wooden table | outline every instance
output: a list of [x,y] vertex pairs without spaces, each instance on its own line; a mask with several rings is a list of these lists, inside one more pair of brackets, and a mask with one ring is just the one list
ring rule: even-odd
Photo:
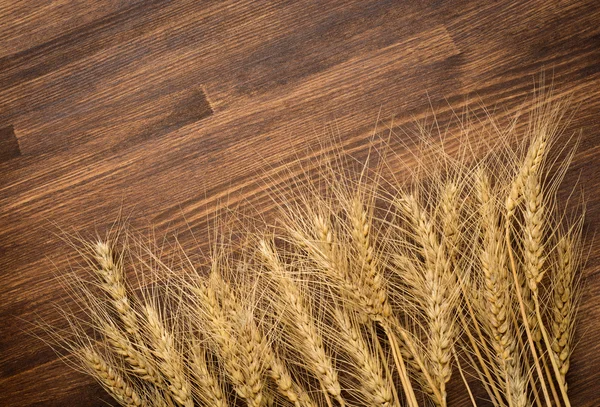
[[[133,227],[153,226],[160,234],[189,229],[203,242],[213,215],[226,207],[255,208],[261,213],[270,209],[267,187],[277,179],[286,180],[286,163],[297,158],[308,163],[329,157],[334,151],[326,147],[334,134],[337,142],[363,157],[378,117],[382,128],[400,129],[437,111],[441,123],[470,105],[480,116],[485,108],[502,123],[528,99],[540,73],[545,71],[547,83],[553,80],[556,97],[572,93],[576,111],[566,133],[581,130],[581,145],[565,180],[568,187],[578,180],[587,197],[587,227],[591,237],[600,218],[600,4],[597,0],[581,1],[321,1],[157,1],[2,0],[0,10],[0,406],[103,406],[108,398],[93,380],[68,368],[50,348],[29,333],[40,333],[30,324],[40,321],[61,324],[53,304],[66,300],[55,274],[67,271],[75,253],[57,235],[59,228],[90,237],[104,233],[122,207]],[[600,406],[600,245],[595,238],[583,276],[586,286],[580,313],[580,326],[569,379],[574,406]],[[466,405],[463,390],[449,396],[453,405]],[[401,131],[391,142],[396,151],[402,151]]]

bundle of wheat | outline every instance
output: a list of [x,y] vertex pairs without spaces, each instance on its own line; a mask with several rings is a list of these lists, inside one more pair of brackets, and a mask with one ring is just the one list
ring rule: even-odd
[[[564,105],[539,98],[525,134],[517,134],[514,126],[502,132],[502,143],[478,159],[468,155],[469,146],[458,157],[436,148],[405,183],[385,174],[385,157],[376,170],[369,170],[366,163],[354,177],[338,165],[326,165],[321,172],[325,192],[309,182],[297,184],[298,195],[280,200],[279,225],[249,235],[242,248],[232,249],[217,243],[205,269],[195,265],[183,252],[179,265],[168,264],[154,253],[144,272],[154,274],[160,284],[136,294],[125,280],[125,239],[112,234],[105,240],[86,244],[84,252],[93,280],[75,275],[72,286],[89,319],[70,318],[73,336],[60,335],[60,344],[124,406],[156,405],[175,406],[279,405],[310,406],[394,406],[447,405],[447,387],[453,383],[466,386],[473,405],[478,405],[465,372],[477,377],[495,407],[570,406],[566,383],[579,295],[578,274],[582,261],[582,215],[562,217],[555,194],[574,151],[549,155],[561,131]],[[510,137],[527,142],[513,147]],[[450,378],[457,371],[464,383]]]

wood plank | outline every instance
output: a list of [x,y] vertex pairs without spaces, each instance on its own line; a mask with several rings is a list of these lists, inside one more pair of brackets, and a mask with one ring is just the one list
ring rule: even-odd
[[[23,322],[41,320],[62,323],[53,305],[67,300],[54,274],[67,270],[75,255],[59,237],[55,225],[89,236],[106,231],[122,207],[135,228],[151,225],[160,233],[179,232],[182,243],[193,247],[195,237],[203,247],[214,218],[231,207],[265,216],[274,209],[268,188],[284,188],[303,173],[289,166],[298,160],[309,167],[338,155],[332,140],[364,158],[378,117],[379,132],[394,131],[392,165],[400,175],[411,159],[405,134],[414,120],[433,122],[432,108],[442,129],[445,145],[451,150],[459,148],[456,116],[470,105],[472,114],[505,122],[521,108],[543,70],[559,98],[571,94],[575,111],[566,133],[581,131],[581,144],[560,194],[565,199],[578,181],[585,192],[587,210],[586,227],[591,236],[600,219],[600,175],[597,163],[600,147],[600,6],[597,2],[572,0],[488,2],[450,0],[446,2],[348,1],[251,2],[247,1],[201,2],[189,0],[139,2],[62,0],[53,2],[0,2],[0,207],[0,327],[0,406],[106,405],[107,396],[92,380],[66,367],[49,347],[28,333],[41,333]],[[592,240],[584,277],[586,288],[580,313],[581,320],[569,380],[574,406],[596,406],[600,395],[599,307],[595,300],[600,289],[600,245]],[[468,403],[459,382],[455,382],[450,405]]]

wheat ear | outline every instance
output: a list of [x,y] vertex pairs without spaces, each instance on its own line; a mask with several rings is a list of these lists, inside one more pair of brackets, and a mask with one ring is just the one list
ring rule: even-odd
[[476,188],[477,193],[480,204],[480,227],[483,231],[482,248],[479,256],[484,280],[482,297],[477,303],[482,310],[481,315],[491,339],[502,381],[506,383],[507,398],[510,407],[525,407],[527,403],[527,381],[520,363],[520,357],[517,345],[517,333],[512,323],[511,316],[510,278],[506,265],[502,232],[499,226],[499,212],[496,208],[488,176],[483,171],[478,174]]
[[514,214],[517,207],[523,196],[523,191],[526,181],[530,176],[538,171],[544,160],[547,149],[549,138],[549,133],[544,129],[537,133],[536,137],[534,137],[527,151],[524,161],[511,185],[510,190],[505,202],[506,212],[506,216],[510,219]]
[[212,271],[210,277],[214,290],[219,292],[223,308],[229,316],[232,324],[237,325],[237,329],[240,333],[245,332],[247,336],[244,341],[246,343],[245,348],[249,347],[255,352],[247,354],[249,367],[248,371],[253,373],[253,381],[261,390],[264,386],[261,377],[265,368],[268,372],[268,376],[276,383],[278,392],[285,397],[297,407],[313,407],[314,403],[307,394],[292,378],[287,366],[274,352],[267,342],[265,337],[255,324],[251,310],[242,305],[229,284],[217,272]]
[[524,160],[511,184],[505,203],[505,242],[508,254],[510,267],[513,277],[513,282],[520,311],[527,337],[529,348],[532,354],[534,364],[547,407],[552,405],[544,376],[536,347],[536,340],[532,331],[535,321],[532,322],[531,313],[531,305],[528,294],[530,280],[526,277],[525,285],[521,283],[522,278],[517,270],[517,266],[513,250],[511,236],[511,229],[514,215],[518,205],[523,195],[526,182],[541,166],[545,157],[546,149],[548,142],[548,133],[544,130],[536,133],[529,147]]
[[138,407],[147,405],[136,391],[133,385],[127,381],[95,350],[90,346],[85,346],[77,353],[80,359],[94,377],[97,378],[110,394],[125,407]]
[[227,399],[223,391],[222,386],[217,377],[209,368],[206,354],[207,350],[196,341],[192,345],[191,351],[192,355],[190,366],[193,375],[197,385],[194,389],[198,394],[198,398],[207,406],[222,407],[228,407]]
[[288,368],[284,361],[279,358],[273,351],[265,353],[268,361],[269,375],[271,379],[276,383],[278,392],[294,404],[295,407],[316,407],[316,405],[304,389],[301,388],[299,384],[294,381]]
[[230,321],[236,334],[236,341],[241,350],[240,357],[244,357],[246,397],[250,407],[264,405],[268,400],[264,399],[266,387],[263,378],[266,366],[265,356],[270,349],[266,340],[256,325],[252,310],[248,304],[242,305],[229,284],[225,281],[217,270],[213,269],[209,277],[209,281],[214,291],[218,293],[224,313],[229,316]]
[[553,306],[552,309],[552,333],[553,337],[552,350],[558,363],[561,376],[558,380],[564,384],[565,389],[567,389],[566,375],[569,369],[570,363],[571,344],[575,323],[576,306],[575,291],[576,252],[577,242],[571,235],[565,235],[560,238],[556,246],[557,256],[557,264],[552,277]]
[[191,285],[190,290],[195,308],[191,310],[192,314],[197,316],[201,319],[200,328],[206,331],[209,336],[209,339],[213,342],[220,360],[224,367],[228,377],[231,381],[236,392],[244,399],[245,394],[243,387],[244,380],[243,369],[241,361],[235,351],[236,349],[232,335],[232,329],[227,318],[224,314],[220,306],[217,295],[211,287],[204,281],[200,281],[199,285]]
[[164,385],[161,375],[154,366],[151,356],[147,354],[144,342],[140,333],[140,327],[137,314],[133,308],[126,287],[122,259],[115,260],[115,256],[112,246],[109,242],[98,241],[92,246],[95,258],[99,267],[94,270],[101,280],[101,287],[109,295],[111,303],[124,327],[125,334],[113,324],[105,321],[100,328],[105,337],[111,345],[114,352],[122,356],[129,365],[132,372],[144,380],[161,387]]
[[358,263],[355,268],[359,269],[359,275],[352,274],[347,258],[339,252],[332,227],[323,215],[316,214],[313,218],[314,231],[317,239],[312,239],[304,234],[297,231],[293,233],[300,245],[306,249],[314,261],[335,281],[340,285],[342,294],[347,300],[348,304],[354,304],[359,314],[364,315],[381,325],[384,329],[389,340],[397,370],[410,405],[414,406],[418,405],[402,355],[409,355],[414,358],[414,349],[407,351],[398,340],[395,333],[394,327],[404,333],[402,344],[409,339],[407,334],[394,317],[388,300],[383,277],[375,264],[374,250],[370,242],[370,218],[358,199],[350,199],[345,202],[350,203],[348,210],[351,219],[353,240],[358,250]]
[[155,385],[162,386],[163,382],[161,377],[150,358],[143,351],[139,351],[127,337],[112,323],[104,323],[101,330],[107,340],[115,353],[123,357],[130,367],[129,371],[138,377]]
[[[369,305],[373,307],[373,313],[383,319],[387,319],[391,316],[392,312],[387,296],[384,277],[378,267],[374,252],[374,248],[371,242],[371,217],[360,200],[356,198],[351,201],[349,211],[349,215],[352,225],[352,235],[354,244],[358,252],[358,257],[360,274],[359,279],[361,286]],[[329,248],[330,253],[333,249],[331,241],[325,240]],[[323,228],[327,226],[322,223]]]
[[558,382],[564,405],[570,407],[570,403],[557,359],[551,351],[552,345],[543,321],[539,301],[539,296],[538,285],[545,273],[543,268],[545,259],[543,242],[544,224],[543,211],[544,207],[542,187],[536,172],[532,172],[527,179],[524,188],[525,205],[526,209],[524,214],[525,226],[524,248],[525,252],[525,272],[529,287],[532,292],[539,329],[542,335],[546,347],[549,353],[549,358],[554,371],[555,378]]
[[450,380],[452,369],[451,365],[452,353],[452,347],[456,338],[453,316],[456,298],[450,291],[452,286],[452,276],[450,268],[450,260],[435,232],[431,221],[416,199],[411,195],[406,195],[398,201],[405,214],[411,221],[416,232],[415,236],[419,241],[425,261],[421,283],[414,287],[419,293],[420,297],[425,299],[424,304],[428,327],[428,339],[427,346],[431,361],[431,370],[440,398],[435,401],[442,406],[446,406],[446,383]]
[[132,306],[125,286],[123,266],[121,260],[115,261],[113,250],[111,244],[107,242],[98,241],[93,247],[94,254],[99,267],[96,272],[102,281],[101,287],[105,290],[110,297],[112,304],[117,312],[120,319],[123,323],[127,333],[138,341],[139,339],[139,326],[136,314]]
[[537,174],[532,173],[527,177],[524,188],[525,204],[524,218],[525,222],[524,229],[524,245],[525,271],[528,287],[534,295],[538,293],[538,285],[542,279],[545,273],[544,266],[545,261],[543,239],[544,228],[543,215],[544,208],[542,200],[541,186]]
[[341,386],[331,358],[327,353],[322,342],[322,338],[314,324],[308,303],[288,273],[272,245],[263,239],[259,243],[259,250],[279,287],[280,298],[275,301],[284,301],[284,322],[295,332],[291,336],[297,343],[298,347],[306,357],[309,370],[315,375],[325,390],[325,395],[329,404],[331,404],[326,393],[331,395],[341,406],[345,406],[345,402],[341,395]]
[[[193,304],[198,308],[193,311],[200,319],[200,327],[206,331],[233,386],[237,394],[251,407],[263,406],[266,401],[263,394],[263,385],[261,377],[262,371],[257,364],[262,358],[258,361],[249,359],[256,356],[254,345],[249,344],[247,339],[248,331],[232,324],[230,311],[223,309],[223,305],[233,298],[225,297],[215,290],[214,282],[217,277],[213,275],[213,284],[201,280],[199,284],[191,286],[191,292],[193,296]],[[217,273],[214,268],[219,260],[213,260],[213,273]],[[251,357],[247,352],[252,352]]]
[[159,368],[168,382],[167,388],[172,395],[176,402],[185,407],[193,407],[193,402],[189,380],[185,373],[182,357],[175,347],[175,342],[172,333],[167,330],[162,321],[155,307],[149,304],[145,304],[144,311],[147,323],[147,333],[151,344],[153,348],[153,353],[159,361]]
[[344,312],[341,308],[336,308],[333,312],[333,316],[337,324],[339,337],[339,345],[351,359],[351,365],[355,375],[360,383],[360,389],[365,398],[365,402],[371,406],[391,407],[394,403],[392,388],[389,381],[384,374],[384,369],[379,358],[375,356],[365,341],[360,330],[349,316],[348,312]]
[[[367,211],[359,198],[355,195],[354,199],[346,199],[347,210],[352,226],[352,232],[353,242],[358,252],[358,259],[360,274],[358,281],[360,282],[358,287],[351,292],[360,293],[364,303],[370,311],[370,318],[379,323],[384,329],[390,343],[398,372],[410,405],[418,405],[402,355],[407,356],[409,361],[415,362],[421,359],[412,345],[407,346],[407,342],[412,341],[404,329],[393,316],[385,285],[385,280],[375,256],[371,233],[372,217]],[[331,241],[324,240],[327,248],[326,253],[332,253],[335,247]],[[399,342],[395,336],[394,326],[403,333],[403,341]],[[418,371],[422,371],[422,366],[417,363],[412,363],[418,366]],[[326,228],[326,224],[321,221],[321,227]],[[429,387],[425,379],[425,387]],[[336,256],[331,256],[333,260]]]

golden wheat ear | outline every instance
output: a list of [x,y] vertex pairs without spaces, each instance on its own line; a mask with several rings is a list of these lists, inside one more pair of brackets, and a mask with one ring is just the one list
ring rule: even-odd
[[227,310],[222,305],[224,300],[209,282],[201,278],[189,284],[189,312],[194,326],[206,337],[206,341],[211,350],[217,355],[218,362],[224,371],[224,375],[231,384],[236,394],[250,405],[261,405],[264,399],[260,375],[256,370],[256,365],[250,363],[249,356],[246,352],[245,341],[245,336],[231,320]]
[[366,327],[359,321],[360,317],[354,312],[340,305],[329,307],[327,311],[331,320],[331,328],[325,330],[325,335],[334,348],[339,369],[348,373],[342,376],[341,380],[352,378],[341,383],[349,382],[345,386],[348,392],[352,394],[354,398],[360,400],[361,404],[374,406],[389,407],[396,405],[400,402],[386,360],[382,360],[382,352],[372,325]]
[[158,365],[167,383],[167,388],[174,400],[183,407],[193,407],[193,402],[188,374],[185,366],[183,362],[183,357],[173,334],[165,324],[163,315],[159,311],[153,304],[148,303],[144,305],[144,331],[148,339],[153,354],[158,361]]
[[[221,297],[227,299],[223,304],[227,309],[232,321],[245,336],[244,342],[253,350],[249,357],[265,378],[264,389],[264,396],[274,402],[283,403],[289,402],[298,407],[312,407],[316,406],[309,393],[298,381],[288,363],[280,355],[276,340],[265,323],[266,319],[272,319],[273,315],[261,305],[262,297],[267,293],[261,273],[252,262],[253,253],[242,253],[239,259],[227,272],[221,270],[224,275],[211,273],[210,279],[215,287],[219,287]],[[269,383],[265,382],[270,379]]]
[[90,375],[97,379],[100,383],[111,395],[116,400],[125,407],[139,407],[148,405],[143,398],[143,394],[139,394],[135,385],[123,376],[104,356],[91,346],[84,346],[76,352],[76,355]]
[[318,328],[319,320],[317,314],[313,312],[310,299],[295,276],[288,270],[289,266],[282,261],[272,241],[261,239],[258,245],[258,254],[267,268],[274,290],[271,294],[271,302],[278,315],[279,322],[284,330],[288,348],[295,350],[303,355],[305,360],[302,364],[319,382],[328,405],[332,403],[332,399],[337,401],[341,406],[345,406],[346,402],[342,397],[338,374],[331,356],[324,347],[322,335]]
[[188,362],[193,375],[194,385],[192,389],[194,394],[194,398],[204,405],[212,405],[216,407],[226,407],[229,405],[224,391],[223,384],[215,371],[214,363],[211,363],[207,349],[204,344],[193,337],[190,347],[191,356]]
[[551,286],[552,298],[550,322],[552,337],[552,352],[559,368],[560,375],[556,380],[567,390],[566,376],[569,371],[577,311],[581,293],[580,272],[582,265],[582,233],[583,215],[566,233],[556,233],[555,254],[551,278]]
[[496,383],[488,383],[495,388],[502,388],[509,405],[517,407],[525,407],[528,402],[528,376],[522,362],[521,348],[519,342],[520,333],[513,318],[515,310],[511,291],[512,281],[507,269],[506,254],[501,226],[501,212],[497,191],[493,190],[487,170],[480,168],[476,176],[476,189],[479,209],[478,233],[481,237],[476,242],[479,260],[478,265],[481,271],[475,282],[478,290],[477,301],[473,301],[478,315],[478,321],[486,335],[486,339],[482,339],[477,346],[485,347],[484,352],[489,355],[491,366],[497,378]]

